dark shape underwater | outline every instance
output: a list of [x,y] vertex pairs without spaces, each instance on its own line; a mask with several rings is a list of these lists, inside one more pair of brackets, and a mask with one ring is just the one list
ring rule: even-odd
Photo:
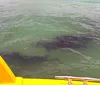
[[40,45],[44,47],[47,51],[49,51],[61,48],[68,48],[77,49],[82,48],[86,48],[88,44],[88,42],[93,40],[100,39],[100,37],[98,36],[69,36],[65,35],[63,36],[56,36],[58,37],[51,39],[53,40],[40,40],[37,44],[37,46],[41,46]]
[[4,53],[0,53],[0,54],[6,62],[10,65],[14,63],[19,64],[36,64],[41,63],[47,61],[48,61],[48,57],[40,56],[24,56],[19,54],[21,53],[15,52],[17,53],[13,52],[2,52]]

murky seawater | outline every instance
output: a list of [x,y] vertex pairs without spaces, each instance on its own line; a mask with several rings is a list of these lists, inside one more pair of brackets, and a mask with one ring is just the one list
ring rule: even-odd
[[[40,46],[37,47],[36,44],[39,40],[47,40],[57,37],[55,36],[66,35],[92,35],[96,35],[100,36],[100,1],[98,0],[47,0],[2,0],[4,1],[0,1],[0,53],[6,53],[10,52],[19,53],[24,56],[28,57],[32,56],[33,57],[39,56],[43,57],[47,52],[46,49]],[[93,41],[88,43],[88,44],[87,48],[74,49],[70,49],[66,48],[67,49],[60,49],[54,50],[49,53],[49,57],[50,56],[48,60],[44,60],[42,61],[40,60],[35,63],[31,59],[31,61],[26,60],[23,64],[23,60],[16,60],[12,59],[10,62],[8,58],[8,63],[9,65],[17,76],[29,77],[54,78],[55,75],[67,75],[80,76],[99,77],[100,75],[99,73],[100,69],[100,42],[99,40],[95,41],[96,40]]]

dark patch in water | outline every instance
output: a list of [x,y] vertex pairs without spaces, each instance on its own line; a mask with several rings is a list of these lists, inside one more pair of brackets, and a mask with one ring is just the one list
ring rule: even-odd
[[[24,78],[25,77],[25,73],[24,76],[23,73],[26,68],[26,72],[29,68],[29,72],[32,68],[35,69],[36,69],[36,65],[42,66],[41,65],[45,63],[43,62],[48,62],[50,59],[49,60],[48,56],[23,56],[19,54],[21,53],[7,52],[3,52],[5,53],[0,53],[0,57],[1,55],[2,57],[6,62],[12,70],[16,76],[20,76],[21,74]],[[59,62],[58,60],[60,59],[56,58],[55,59],[51,59],[51,62],[53,60],[54,62],[55,60]]]
[[16,63],[27,64],[31,63],[32,64],[36,64],[47,61],[48,59],[48,57],[44,56],[46,57],[42,56],[23,56],[18,53],[10,52],[3,52],[5,53],[0,53],[0,54],[7,63],[11,65],[11,64]]
[[48,51],[49,51],[61,48],[68,48],[77,49],[82,48],[86,48],[88,44],[88,41],[94,40],[94,37],[90,36],[70,36],[64,35],[66,36],[58,36],[55,38],[54,38],[51,40],[45,41],[47,40],[42,40],[37,43],[37,46],[41,45]]

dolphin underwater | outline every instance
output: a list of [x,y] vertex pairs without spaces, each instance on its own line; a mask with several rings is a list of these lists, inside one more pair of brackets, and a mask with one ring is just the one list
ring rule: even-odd
[[2,52],[4,53],[0,53],[0,54],[6,62],[10,65],[14,64],[15,63],[19,65],[20,64],[31,64],[29,63],[33,64],[36,64],[41,63],[47,61],[48,61],[48,57],[40,56],[26,56],[22,55],[18,52]]
[[88,42],[93,40],[100,39],[100,37],[96,36],[74,36],[64,35],[62,36],[58,36],[50,40],[41,40],[37,42],[37,46],[41,46],[40,45],[44,47],[47,51],[55,50],[61,48],[68,48],[77,49],[82,48],[86,48],[88,44]]

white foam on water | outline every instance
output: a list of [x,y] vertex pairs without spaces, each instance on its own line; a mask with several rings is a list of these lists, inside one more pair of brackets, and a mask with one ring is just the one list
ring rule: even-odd
[[13,40],[8,41],[4,43],[2,44],[4,45],[0,45],[4,47],[9,46],[13,44],[17,43],[21,41],[25,41],[29,39],[31,37],[29,36],[21,38],[17,38]]
[[87,56],[83,54],[76,50],[69,48],[68,49],[74,53],[76,53],[82,56],[83,57],[85,58],[83,59],[89,60],[92,58],[89,56]]

